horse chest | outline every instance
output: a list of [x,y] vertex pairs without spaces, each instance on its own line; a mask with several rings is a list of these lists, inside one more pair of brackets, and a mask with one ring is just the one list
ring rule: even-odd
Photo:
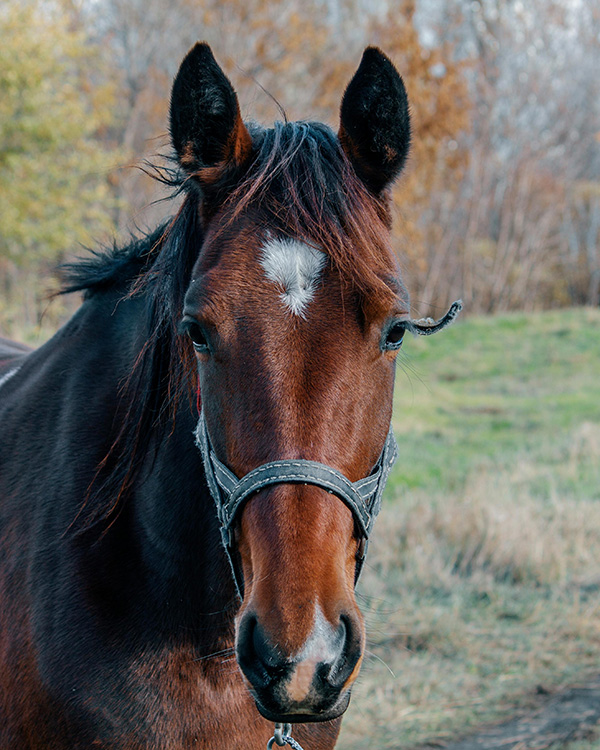
[[[233,654],[211,659],[210,665],[203,665],[190,651],[142,657],[123,676],[126,685],[123,689],[117,684],[97,695],[93,723],[104,724],[106,730],[96,737],[88,736],[92,747],[125,750],[220,750],[224,747],[238,747],[250,750],[264,750],[273,732],[273,724],[261,717],[241,676]],[[299,727],[295,735],[304,742],[308,750],[328,750],[334,746],[339,728],[339,721]],[[72,741],[63,748],[80,747]]]

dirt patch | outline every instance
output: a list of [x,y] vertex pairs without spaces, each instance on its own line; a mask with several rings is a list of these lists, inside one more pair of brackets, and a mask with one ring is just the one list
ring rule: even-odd
[[543,750],[557,744],[575,740],[592,738],[600,727],[600,674],[596,679],[584,686],[572,687],[551,695],[538,708],[510,721],[489,728],[475,735],[456,742],[442,742],[428,744],[426,748],[444,748],[444,750]]

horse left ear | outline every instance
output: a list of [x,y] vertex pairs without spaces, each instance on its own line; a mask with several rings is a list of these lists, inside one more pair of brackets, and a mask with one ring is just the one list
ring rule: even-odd
[[170,129],[173,144],[181,166],[186,172],[205,184],[212,184],[230,168],[241,167],[251,154],[252,139],[241,118],[238,100],[232,85],[216,61],[208,44],[198,42],[188,53],[182,62],[172,88],[170,108]]
[[401,77],[388,57],[375,47],[368,47],[364,52],[360,65],[346,90],[342,99],[339,138],[342,146],[358,175],[373,193],[378,194],[388,186],[400,173],[407,157],[410,144],[410,120],[407,94]]

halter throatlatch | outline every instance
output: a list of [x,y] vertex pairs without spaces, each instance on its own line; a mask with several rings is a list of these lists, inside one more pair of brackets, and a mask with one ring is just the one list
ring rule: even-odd
[[234,542],[233,527],[238,512],[245,501],[253,494],[270,485],[291,483],[316,485],[339,497],[351,510],[357,526],[361,540],[356,568],[355,584],[359,577],[364,561],[368,539],[381,506],[381,497],[391,468],[397,457],[397,446],[391,425],[381,454],[371,473],[367,477],[351,483],[340,471],[319,462],[301,459],[278,460],[266,463],[254,469],[240,479],[218,459],[211,445],[203,413],[201,411],[195,433],[196,443],[202,454],[208,486],[215,502],[220,523],[222,540],[232,570],[238,593],[242,599],[243,579],[234,560]]

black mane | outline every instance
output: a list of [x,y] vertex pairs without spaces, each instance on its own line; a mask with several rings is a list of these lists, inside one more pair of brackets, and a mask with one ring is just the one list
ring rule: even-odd
[[89,256],[61,266],[62,287],[60,293],[65,294],[84,290],[87,298],[95,292],[113,286],[121,286],[142,274],[156,256],[168,223],[168,221],[140,237],[134,237],[127,245],[119,246],[115,243],[111,248],[89,249]]

